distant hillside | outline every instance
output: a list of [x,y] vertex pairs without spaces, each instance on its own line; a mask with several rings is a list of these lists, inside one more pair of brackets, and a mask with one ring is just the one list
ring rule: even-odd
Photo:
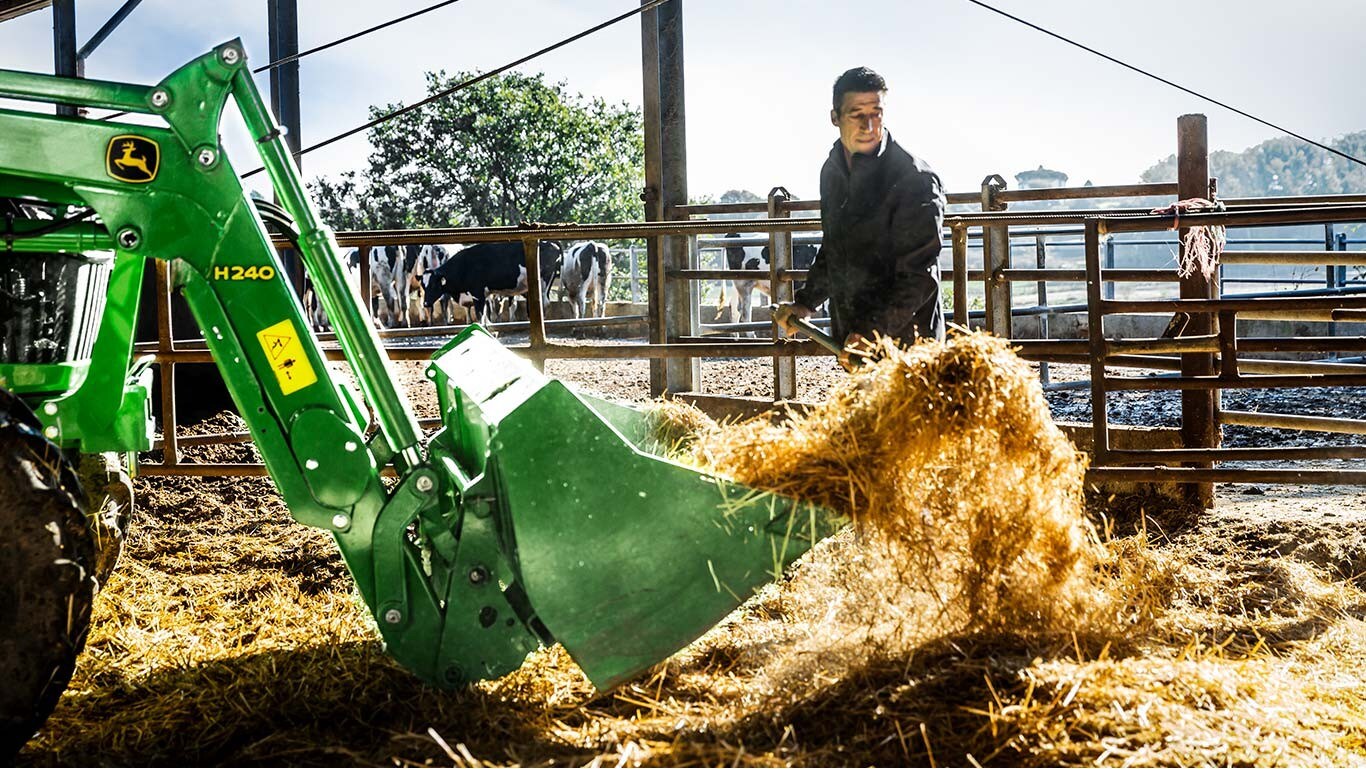
[[[1279,195],[1366,193],[1366,167],[1287,136],[1269,140],[1241,152],[1215,151],[1210,156],[1211,175],[1218,179],[1218,192],[1221,198]],[[1366,131],[1359,131],[1326,143],[1338,150],[1366,160]],[[1176,156],[1172,155],[1142,173],[1143,182],[1170,182],[1176,179]]]

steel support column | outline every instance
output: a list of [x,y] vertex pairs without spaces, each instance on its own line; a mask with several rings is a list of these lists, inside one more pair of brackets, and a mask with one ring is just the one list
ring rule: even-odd
[[[641,194],[645,222],[663,222],[660,91],[658,9],[650,9],[641,13],[642,52],[644,162],[645,186]],[[664,286],[666,282],[661,256],[659,236],[646,237],[646,292],[649,322],[649,343],[664,344],[667,336],[664,309]],[[657,398],[667,390],[665,360],[650,360],[650,393]],[[651,0],[641,0],[642,6]]]
[[[1178,120],[1178,200],[1210,197],[1209,178],[1207,121],[1203,114],[1182,115]],[[1220,445],[1220,431],[1217,423],[1218,395],[1216,391],[1182,391],[1182,427],[1183,443],[1186,448],[1214,448]],[[1180,280],[1180,298],[1185,299],[1213,299],[1219,297],[1217,278],[1206,277],[1201,270],[1195,270],[1192,275]],[[1181,356],[1181,372],[1183,376],[1209,376],[1215,374],[1214,355],[1207,353],[1189,353]],[[1183,335],[1200,336],[1216,333],[1215,317],[1208,313],[1193,313]],[[1206,508],[1214,506],[1214,486],[1209,481],[1186,487],[1191,502]],[[1183,228],[1178,234],[1181,241],[1181,260],[1185,263],[1184,239],[1188,230]],[[1195,467],[1212,468],[1211,462],[1191,464]]]
[[[657,7],[659,79],[661,186],[661,206],[667,218],[673,218],[670,208],[688,204],[686,145],[686,120],[684,74],[683,0],[674,0]],[[693,281],[666,281],[661,274],[666,343],[671,343],[681,336],[691,336],[697,333],[693,323],[693,308],[696,302],[696,291]],[[664,386],[670,392],[695,391],[700,378],[700,360],[685,358],[665,361]],[[661,244],[663,271],[695,268],[687,235],[667,236]]]
[[[53,19],[54,74],[60,77],[77,78],[83,75],[77,53],[75,7],[75,0],[54,0],[52,5]],[[58,103],[55,114],[66,116],[76,116],[78,112],[75,106]]]
[[[299,64],[297,59],[271,69],[269,74],[271,107],[277,122],[285,131],[284,138],[296,164],[302,171]],[[272,62],[299,53],[297,0],[268,0],[268,41],[269,55]],[[303,279],[302,266],[293,249],[282,249],[281,254],[283,263],[290,275],[297,294],[303,295]]]

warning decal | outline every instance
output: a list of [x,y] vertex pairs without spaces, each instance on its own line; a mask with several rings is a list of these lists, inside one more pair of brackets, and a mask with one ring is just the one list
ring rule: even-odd
[[291,321],[286,319],[257,333],[257,337],[276,376],[283,394],[290,394],[315,383],[317,378]]

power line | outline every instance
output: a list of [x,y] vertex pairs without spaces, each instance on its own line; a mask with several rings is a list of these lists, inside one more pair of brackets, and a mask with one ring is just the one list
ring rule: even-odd
[[[671,0],[653,0],[635,8],[505,65],[461,82],[411,105],[394,110],[358,126],[331,137],[301,150],[298,156],[331,144],[442,99],[456,92],[498,75],[520,65],[567,45],[626,19],[657,7]],[[240,176],[244,179],[266,170],[261,166]]]
[[284,65],[310,55],[336,46],[422,15],[427,13],[455,3],[460,0],[444,0],[414,12],[391,20],[301,52],[272,61],[252,71],[255,75]]
[[1029,27],[1037,31],[1157,81],[1298,139],[1309,144],[1366,167],[1366,161],[1295,132],[1233,106],[1140,68],[995,7],[979,0],[965,0],[970,3]]
[[[403,16],[392,19],[371,27],[294,54],[269,62],[253,70],[253,74],[259,74],[298,60],[315,53],[323,51],[439,9],[454,4],[460,0],[443,0]],[[110,114],[98,119],[104,122],[130,113],[126,111]]]

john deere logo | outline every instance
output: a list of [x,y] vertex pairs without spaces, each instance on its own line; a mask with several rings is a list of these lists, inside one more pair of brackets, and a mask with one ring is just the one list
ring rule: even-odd
[[106,163],[107,173],[112,177],[121,181],[132,183],[147,183],[155,180],[159,167],[159,145],[151,139],[133,135],[121,135],[113,138],[108,145]]

